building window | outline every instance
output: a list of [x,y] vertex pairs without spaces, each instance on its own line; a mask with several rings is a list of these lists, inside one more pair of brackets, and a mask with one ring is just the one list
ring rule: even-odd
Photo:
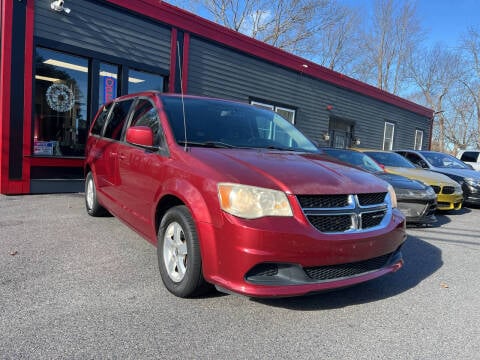
[[100,63],[99,84],[99,100],[98,104],[102,105],[110,101],[118,96],[118,79],[119,67],[116,65],[105,63]]
[[164,87],[164,78],[159,75],[147,72],[130,69],[128,75],[129,73],[128,82],[128,94],[133,93],[151,90],[163,91]]
[[394,130],[395,126],[393,123],[385,122],[384,132],[383,149],[384,150],[393,150]]
[[416,130],[415,133],[415,142],[414,149],[417,150],[422,150],[423,138],[423,131],[421,130]]
[[294,124],[295,122],[295,110],[290,109],[281,107],[276,107],[275,109],[275,113],[276,112],[291,123]]
[[266,109],[274,111],[275,110],[275,106],[268,104],[258,102],[254,101],[251,101],[250,104],[260,108]]
[[[277,141],[281,143],[286,143],[290,140],[290,146],[294,146],[293,145],[292,141],[282,128],[276,125],[270,121],[259,121],[258,126],[260,133],[260,137],[271,140]],[[274,111],[283,118],[293,124],[295,120],[295,110],[289,108],[277,106],[270,104],[255,101],[251,101],[251,105],[261,108]]]
[[35,88],[34,155],[53,156],[83,156],[84,152],[87,130],[87,105],[88,83],[88,59],[42,48],[37,48],[35,60]]
[[293,124],[295,123],[295,110],[290,108],[275,106],[271,104],[264,103],[255,101],[251,101],[250,104],[260,108],[268,109],[274,111],[288,121]]

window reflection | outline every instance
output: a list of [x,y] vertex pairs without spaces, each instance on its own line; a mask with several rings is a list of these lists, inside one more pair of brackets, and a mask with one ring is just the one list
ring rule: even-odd
[[99,86],[99,105],[102,105],[117,97],[118,91],[118,66],[106,63],[100,63]]
[[128,90],[128,94],[132,93],[145,91],[152,90],[163,91],[164,84],[164,80],[162,76],[147,72],[130,69],[129,71]]
[[87,107],[86,96],[88,92],[88,59],[69,55],[63,53],[37,47],[35,63],[36,69],[35,74],[35,110],[34,133],[34,155],[55,156],[75,156],[84,155],[84,151],[87,129]]

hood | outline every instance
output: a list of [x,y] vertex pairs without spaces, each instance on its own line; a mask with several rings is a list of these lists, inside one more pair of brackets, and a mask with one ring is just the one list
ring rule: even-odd
[[217,173],[216,177],[217,181],[231,182],[282,190],[287,193],[300,194],[333,194],[382,192],[387,191],[388,184],[369,173],[346,166],[338,163],[328,156],[319,154],[289,152],[260,149],[227,149],[193,148],[189,152],[202,167],[207,166]]
[[427,188],[424,184],[419,182],[400,175],[389,173],[375,173],[378,177],[385,181],[389,183],[396,189],[423,190]]
[[475,170],[470,169],[448,168],[443,168],[433,167],[432,170],[433,171],[450,176],[454,178],[471,178],[480,181],[480,172]]
[[411,179],[418,180],[429,185],[456,185],[457,183],[447,176],[433,171],[425,170],[418,168],[391,167],[390,167],[385,167],[385,170],[390,173],[401,175],[407,177]]

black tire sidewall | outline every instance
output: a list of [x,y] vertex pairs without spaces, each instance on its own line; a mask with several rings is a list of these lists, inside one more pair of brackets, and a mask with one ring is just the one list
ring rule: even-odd
[[[157,254],[159,267],[162,280],[167,289],[173,294],[180,297],[188,297],[196,295],[204,283],[202,272],[202,263],[197,233],[194,221],[189,211],[186,206],[176,206],[168,211],[163,218],[160,225],[158,233]],[[187,251],[187,263],[185,277],[179,282],[174,282],[168,274],[164,261],[163,256],[164,239],[165,231],[172,222],[177,222],[182,228],[186,239]]]

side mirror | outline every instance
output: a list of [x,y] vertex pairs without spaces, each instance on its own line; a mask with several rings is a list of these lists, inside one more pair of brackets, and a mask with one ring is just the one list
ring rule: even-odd
[[146,126],[134,126],[127,129],[126,136],[126,141],[131,144],[143,146],[148,147],[153,147],[153,132],[151,128]]
[[419,160],[418,164],[423,168],[425,169],[429,169],[429,167],[427,163],[423,160]]

